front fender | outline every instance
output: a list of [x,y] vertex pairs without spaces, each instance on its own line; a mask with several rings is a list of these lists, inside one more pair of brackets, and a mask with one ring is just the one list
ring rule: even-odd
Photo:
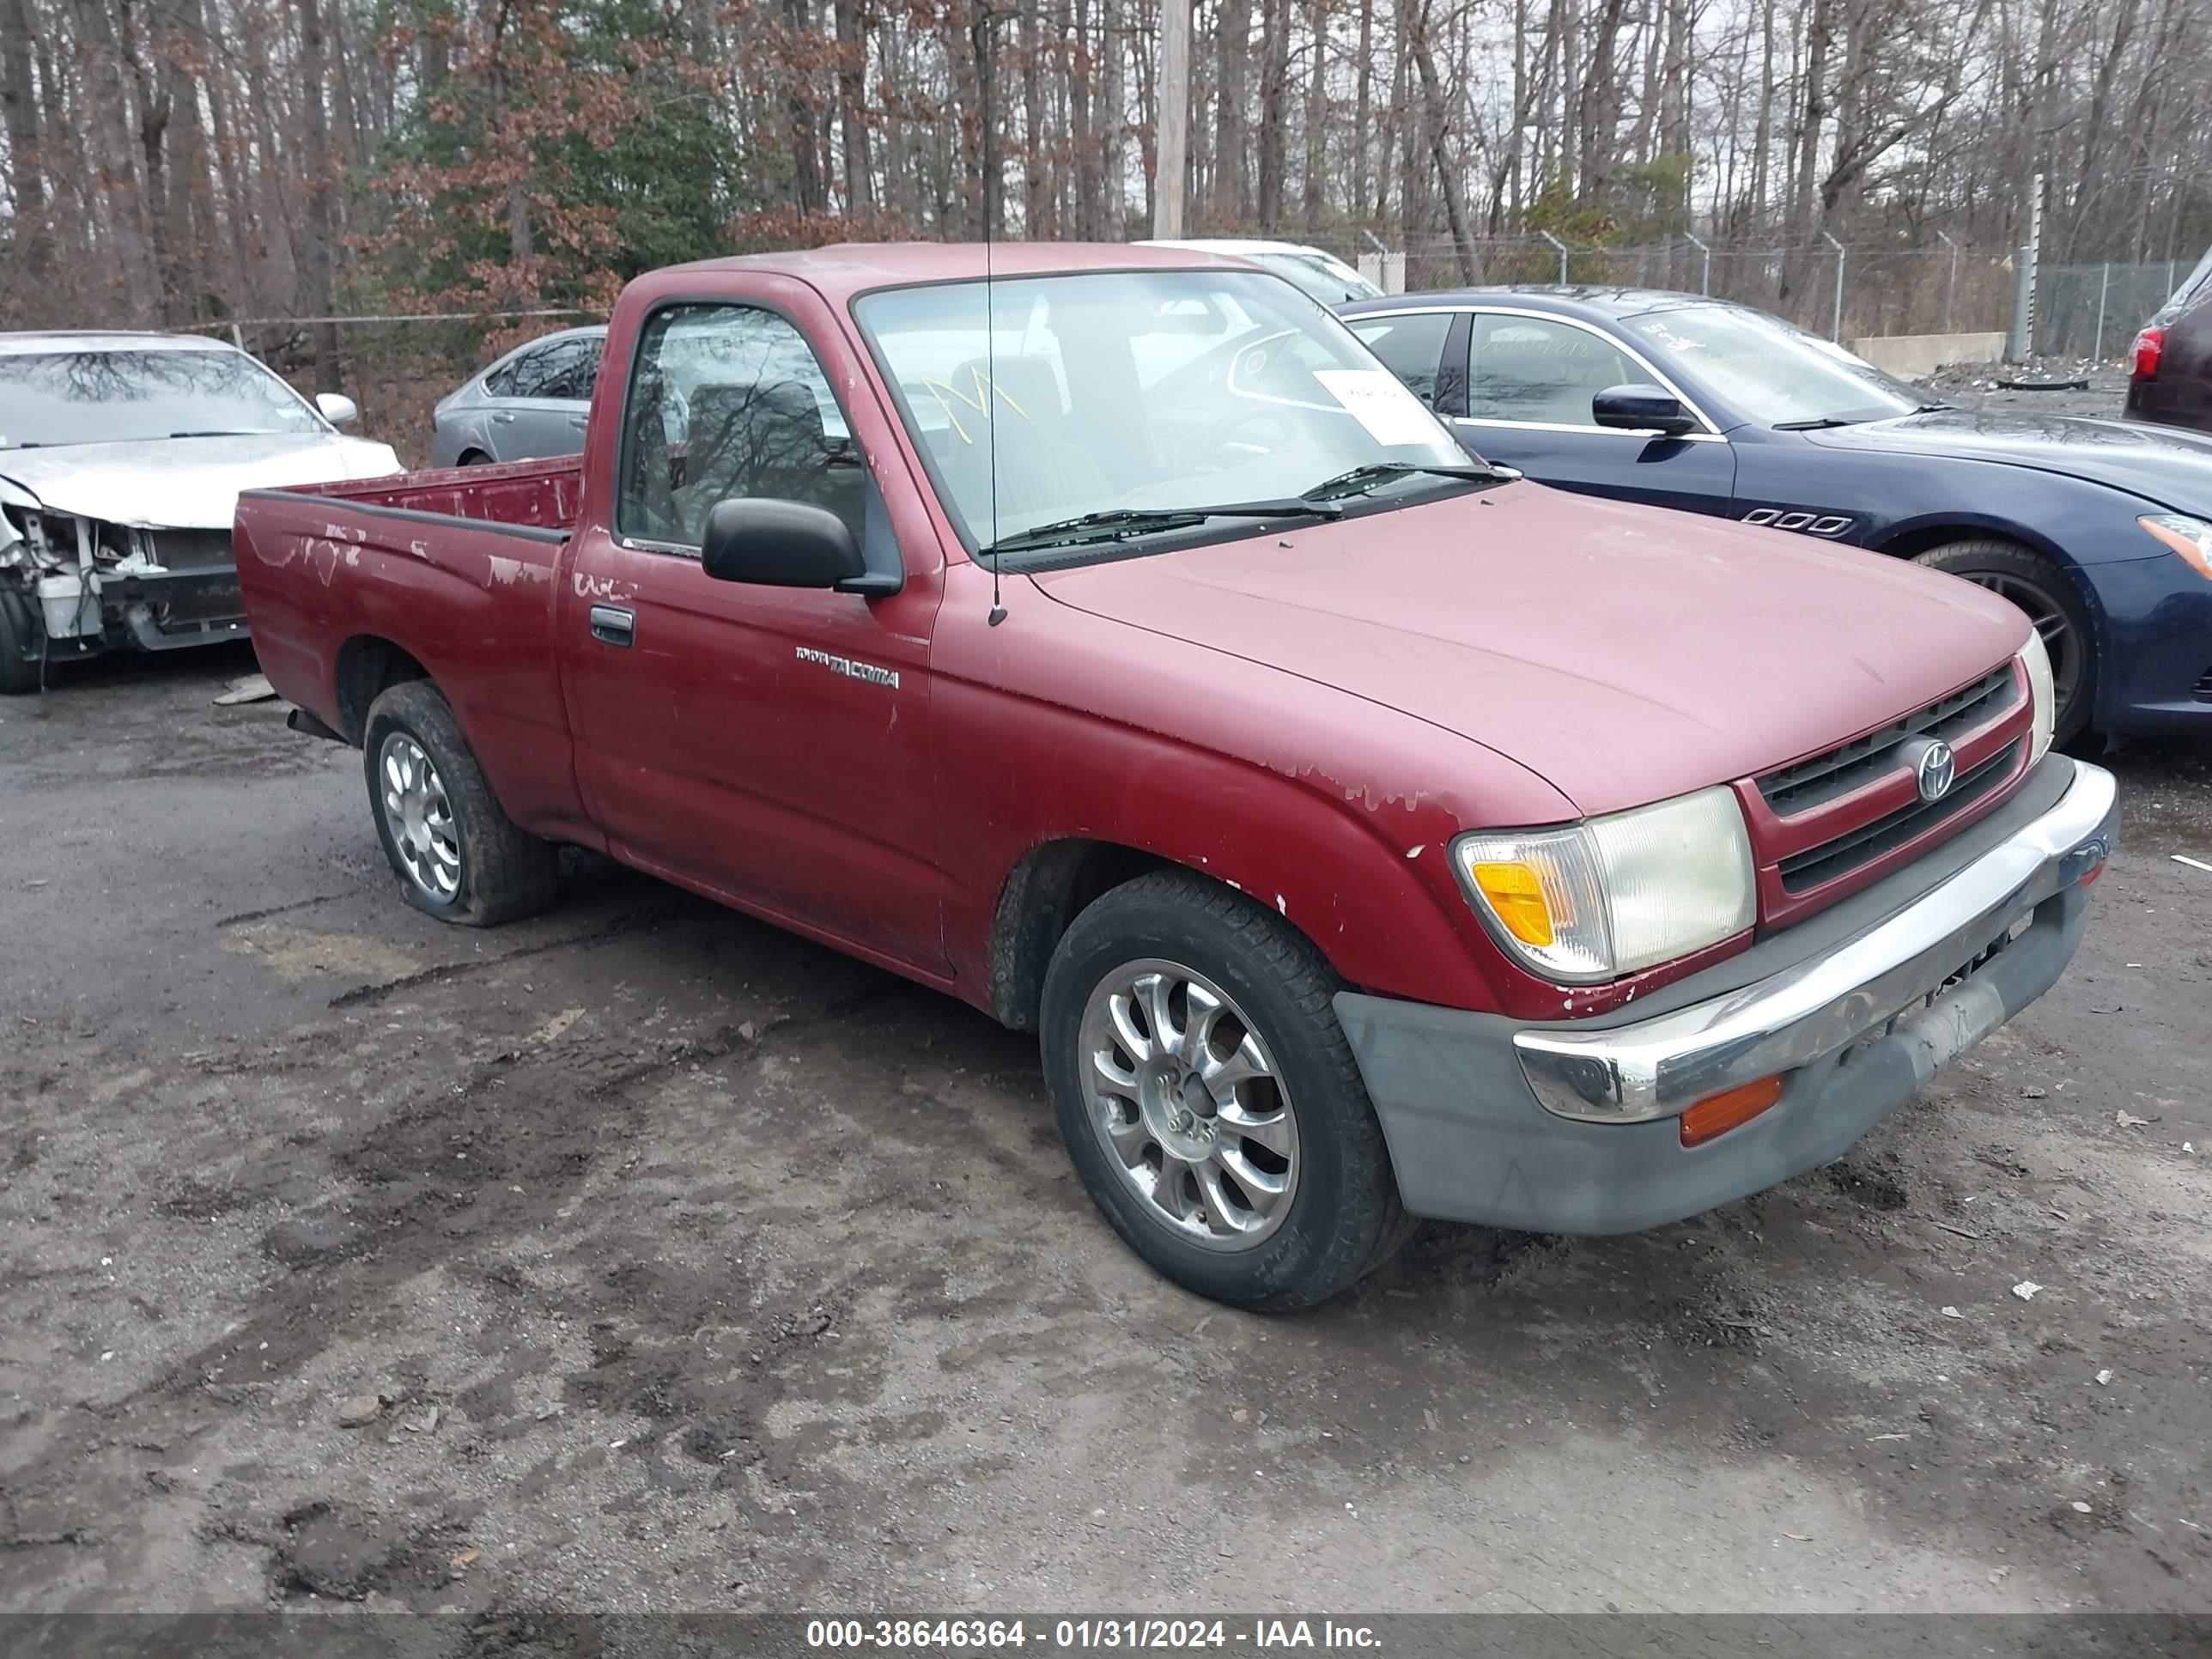
[[1480,927],[1449,866],[1449,842],[1467,828],[1563,822],[1578,815],[1564,795],[1524,767],[1462,736],[1282,670],[1250,664],[1050,602],[1027,584],[1008,592],[1006,625],[985,623],[988,576],[964,564],[951,573],[933,661],[933,713],[939,743],[945,869],[974,873],[946,898],[946,946],[963,984],[991,985],[990,944],[1006,881],[1038,846],[1063,840],[1102,842],[1190,868],[1237,889],[1302,931],[1348,982],[1379,993],[1443,1005],[1562,1018],[1585,1001],[1513,970]]

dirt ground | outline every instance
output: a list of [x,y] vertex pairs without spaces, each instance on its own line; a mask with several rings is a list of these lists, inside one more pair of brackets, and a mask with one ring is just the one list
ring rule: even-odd
[[1119,1246],[1072,1178],[1043,1098],[1032,1043],[951,1002],[640,878],[583,872],[554,915],[490,934],[443,928],[402,904],[373,838],[356,754],[287,732],[277,705],[210,706],[245,653],[101,666],[0,718],[0,1609],[169,1609],[359,1602],[501,1620],[520,1609],[1590,1611],[2212,1610],[2210,1094],[2212,875],[2171,855],[2212,860],[2212,743],[2119,752],[2129,823],[2085,948],[2062,986],[1836,1166],[1698,1219],[1628,1238],[1571,1241],[1437,1229],[1356,1295],[1298,1318],[1246,1317],[1169,1288]]

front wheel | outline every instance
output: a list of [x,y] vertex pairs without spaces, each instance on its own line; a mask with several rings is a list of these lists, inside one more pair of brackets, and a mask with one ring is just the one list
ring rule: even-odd
[[387,689],[371,706],[363,732],[366,779],[380,840],[410,902],[441,920],[469,926],[494,926],[544,910],[555,899],[558,853],[552,844],[523,831],[509,818],[493,793],[444,696],[428,680],[411,680]]
[[2094,706],[2098,664],[2091,621],[2069,575],[2049,559],[2017,544],[1996,538],[1978,538],[1948,544],[1918,555],[1915,562],[1972,582],[2007,599],[2027,615],[2041,636],[2051,664],[2054,700],[2054,743],[2063,745],[2082,733],[2087,725]]
[[1063,1139],[1086,1189],[1121,1238],[1159,1273],[1194,1292],[1234,1306],[1279,1312],[1315,1304],[1342,1291],[1385,1261],[1408,1234],[1386,1145],[1331,1000],[1340,981],[1312,945],[1259,905],[1192,873],[1164,871],[1111,890],[1085,910],[1061,940],[1047,974],[1041,1018],[1046,1074]]

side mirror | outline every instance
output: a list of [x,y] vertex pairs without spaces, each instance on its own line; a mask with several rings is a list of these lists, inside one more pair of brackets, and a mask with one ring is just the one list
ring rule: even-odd
[[1656,432],[1672,437],[1693,430],[1698,423],[1675,397],[1652,385],[1631,384],[1613,386],[1594,395],[1591,406],[1595,423],[1601,428]]
[[354,400],[340,394],[322,392],[315,396],[316,406],[325,420],[334,426],[348,426],[358,420],[359,410]]
[[765,586],[809,588],[836,588],[865,577],[867,570],[859,543],[845,522],[830,510],[812,504],[788,500],[739,497],[723,500],[710,508],[704,530],[702,555],[705,574],[717,580]]

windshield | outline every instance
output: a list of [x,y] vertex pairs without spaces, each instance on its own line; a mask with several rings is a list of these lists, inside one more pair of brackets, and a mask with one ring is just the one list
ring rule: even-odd
[[283,381],[252,358],[235,350],[125,349],[0,355],[0,448],[137,441],[186,435],[325,432],[325,424]]
[[[933,468],[940,497],[972,549],[1085,514],[1290,498],[1355,469],[1388,463],[1464,465],[1467,459],[1425,408],[1340,325],[1276,277],[1222,270],[1087,274],[1001,281],[884,290],[858,301],[854,311],[898,399],[904,421]],[[1376,489],[1380,496],[1419,495],[1446,486],[1432,475],[1408,474]]]
[[1757,424],[1853,423],[1908,414],[1932,400],[1927,395],[1887,375],[1838,346],[1765,314],[1735,307],[1696,307],[1674,309],[1632,319],[1626,325],[1633,334],[1678,361],[1681,368]]
[[1297,253],[1271,251],[1248,255],[1254,262],[1284,276],[1320,302],[1330,306],[1381,296],[1381,290],[1350,267],[1318,252]]

